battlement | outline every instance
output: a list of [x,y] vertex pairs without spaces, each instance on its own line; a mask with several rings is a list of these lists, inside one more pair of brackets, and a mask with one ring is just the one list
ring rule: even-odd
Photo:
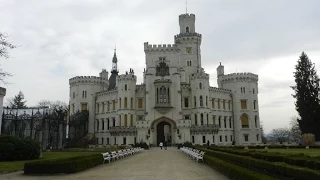
[[131,74],[121,74],[123,75],[118,75],[117,78],[118,82],[123,81],[136,81],[137,77],[135,75]]
[[179,15],[179,20],[189,19],[194,20],[195,20],[195,14],[191,14],[185,13],[187,14],[183,14]]
[[108,95],[106,96],[117,94],[118,93],[117,88],[115,88],[114,89],[98,92],[96,94],[97,97],[103,96]]
[[209,74],[203,72],[200,72],[196,73],[190,74],[190,80],[201,79],[208,79],[209,81]]
[[144,45],[144,50],[145,52],[160,51],[177,52],[180,50],[177,46],[176,44],[157,44],[159,45],[154,44],[150,44],[147,42],[145,42]]
[[190,84],[181,83],[180,86],[181,89],[184,90],[190,90],[191,86],[190,88]]
[[225,93],[229,94],[233,92],[232,91],[227,89],[225,89],[214,87],[209,87],[209,92],[216,92]]
[[136,85],[136,91],[145,91],[146,87],[145,84],[140,84],[142,85]]
[[251,73],[247,72],[244,72],[240,73],[235,73],[223,75],[218,78],[222,81],[221,82],[233,81],[237,80],[235,81],[258,81],[258,75]]
[[182,39],[193,37],[191,39],[195,37],[197,37],[201,38],[203,36],[201,34],[197,33],[193,32],[195,33],[181,33],[174,36],[175,39],[180,38],[184,38]]
[[94,76],[77,76],[75,77],[74,77],[70,79],[69,80],[69,85],[80,83],[89,83],[104,84],[108,84],[109,82],[107,78],[105,78]]

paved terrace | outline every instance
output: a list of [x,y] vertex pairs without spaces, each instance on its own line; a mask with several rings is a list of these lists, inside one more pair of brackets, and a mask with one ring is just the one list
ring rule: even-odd
[[159,148],[153,148],[141,152],[137,154],[108,164],[100,165],[95,167],[78,173],[65,175],[43,176],[29,176],[23,175],[23,172],[19,172],[2,175],[0,175],[0,180],[5,180],[9,179],[14,180],[38,180],[42,179],[49,180],[111,180],[182,180],[227,180],[228,178],[201,162],[197,163],[175,147],[169,147],[168,150],[162,150]]

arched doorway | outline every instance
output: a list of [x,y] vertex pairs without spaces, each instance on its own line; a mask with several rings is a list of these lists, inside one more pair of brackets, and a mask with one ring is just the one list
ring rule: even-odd
[[172,131],[171,124],[165,121],[163,121],[157,124],[157,144],[158,146],[160,142],[167,142],[168,145],[171,144],[172,138]]

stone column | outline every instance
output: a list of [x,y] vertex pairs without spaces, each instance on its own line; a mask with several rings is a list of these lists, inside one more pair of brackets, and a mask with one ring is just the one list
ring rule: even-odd
[[2,121],[3,107],[3,101],[4,97],[6,94],[6,89],[2,87],[0,87],[0,113],[1,111],[0,118],[0,136],[1,134]]

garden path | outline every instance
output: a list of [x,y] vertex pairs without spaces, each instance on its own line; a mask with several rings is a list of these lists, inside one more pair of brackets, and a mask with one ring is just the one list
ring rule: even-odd
[[51,180],[101,180],[109,179],[116,180],[165,180],[214,180],[212,179],[221,180],[227,180],[228,178],[210,167],[200,162],[197,163],[175,147],[169,147],[168,150],[160,150],[160,148],[153,148],[141,152],[135,155],[107,164],[102,165],[80,172],[66,175],[44,176],[29,176],[23,175],[23,172],[19,172],[1,175],[0,176],[0,180],[5,180],[9,179],[16,180],[38,180],[42,179]]

